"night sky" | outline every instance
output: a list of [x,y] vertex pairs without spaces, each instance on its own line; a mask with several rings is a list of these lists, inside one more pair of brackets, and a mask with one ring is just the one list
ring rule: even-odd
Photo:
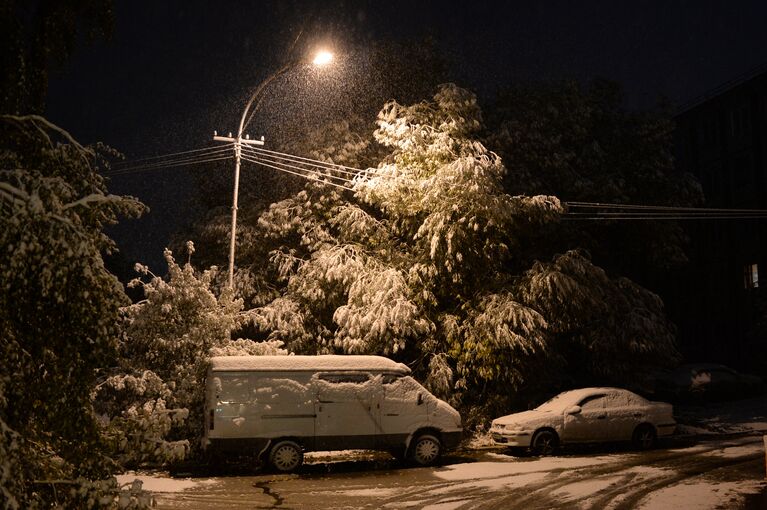
[[[102,141],[126,153],[128,160],[207,146],[213,130],[234,131],[249,90],[278,67],[297,32],[303,30],[302,43],[318,42],[334,48],[340,59],[344,52],[360,54],[373,42],[411,40],[431,36],[446,61],[453,81],[476,92],[487,102],[499,88],[511,83],[547,80],[607,78],[622,83],[629,108],[652,107],[663,97],[680,106],[767,63],[767,1],[631,1],[439,2],[361,1],[297,2],[293,1],[205,2],[186,0],[161,2],[116,1],[113,40],[78,49],[70,63],[50,83],[47,116],[85,143]],[[174,230],[192,210],[183,168],[115,177],[110,184],[110,192],[139,196],[153,212],[112,232],[128,259],[156,263]]]

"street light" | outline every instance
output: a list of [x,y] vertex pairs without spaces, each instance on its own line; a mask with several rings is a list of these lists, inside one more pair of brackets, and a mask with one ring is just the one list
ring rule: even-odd
[[[235,161],[232,214],[229,255],[228,284],[229,288],[233,290],[233,281],[236,229],[238,201],[239,178],[241,163],[241,153],[242,145],[264,145],[263,137],[259,140],[251,140],[248,135],[243,139],[243,132],[253,115],[259,107],[262,94],[268,85],[277,78],[305,62],[299,61],[294,61],[285,65],[267,77],[255,88],[246,105],[241,117],[236,138],[231,137],[231,133],[226,137],[217,135],[214,131],[214,140],[234,143]],[[318,52],[311,63],[317,66],[322,66],[331,62],[333,58],[332,53],[323,50]]]

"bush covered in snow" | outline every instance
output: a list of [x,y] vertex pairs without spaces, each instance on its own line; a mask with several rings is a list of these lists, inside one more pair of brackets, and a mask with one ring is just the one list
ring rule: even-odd
[[[144,266],[137,264],[137,269],[148,281],[137,278],[129,284],[143,289],[145,299],[123,309],[122,335],[120,340],[119,366],[111,370],[95,388],[94,397],[105,435],[117,461],[126,468],[144,464],[166,464],[180,461],[199,448],[203,429],[204,381],[209,355],[241,355],[286,354],[280,341],[259,342],[243,339],[231,340],[231,334],[244,319],[241,315],[242,300],[233,299],[230,289],[225,289],[219,297],[210,288],[216,274],[216,267],[197,273],[189,262],[181,266],[175,261],[170,251],[166,250],[165,259],[168,265],[168,279],[157,277]],[[195,248],[190,241],[187,245],[190,258]]]

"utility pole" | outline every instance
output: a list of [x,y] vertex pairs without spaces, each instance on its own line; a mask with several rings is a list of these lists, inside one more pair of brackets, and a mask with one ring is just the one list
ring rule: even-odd
[[[266,78],[255,88],[247,102],[241,117],[236,138],[230,132],[227,137],[219,136],[215,131],[213,140],[233,143],[235,151],[235,167],[232,214],[232,220],[229,261],[229,288],[233,290],[233,280],[237,209],[240,166],[242,145],[264,145],[264,138],[257,140],[251,140],[248,135],[243,136],[243,132],[253,115],[259,107],[263,92],[272,81],[300,65],[302,61],[292,61],[287,63]],[[313,62],[314,65],[322,66],[328,64],[332,59],[332,53],[324,51],[317,54]]]
[[220,136],[214,131],[213,140],[233,143],[235,152],[235,166],[234,177],[233,198],[231,228],[229,257],[228,280],[229,289],[233,290],[233,278],[235,250],[236,228],[238,204],[239,177],[241,164],[241,155],[242,145],[264,145],[264,139],[262,136],[260,140],[251,140],[247,134],[243,139],[241,131],[235,139],[230,132],[227,136]]

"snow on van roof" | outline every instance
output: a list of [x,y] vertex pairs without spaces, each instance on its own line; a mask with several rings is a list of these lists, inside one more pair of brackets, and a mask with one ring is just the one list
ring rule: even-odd
[[259,356],[220,356],[211,358],[211,370],[216,371],[283,371],[348,370],[392,372],[408,374],[412,371],[405,365],[381,356],[359,355],[322,355],[310,356],[306,355],[272,356]]

